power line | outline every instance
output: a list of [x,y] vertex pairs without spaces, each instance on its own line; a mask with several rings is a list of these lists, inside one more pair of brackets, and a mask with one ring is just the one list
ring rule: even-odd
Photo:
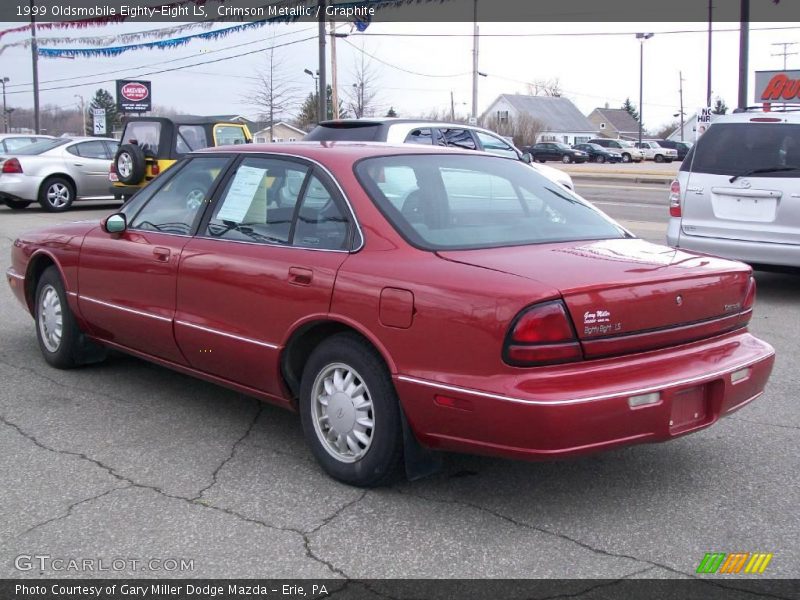
[[[283,43],[270,47],[253,50],[229,56],[171,68],[135,74],[134,77],[141,77],[176,71],[202,65],[221,62],[243,56],[250,55],[295,44],[317,39],[316,35],[301,39]],[[41,91],[50,91],[88,86],[115,81],[119,76],[119,71],[116,78],[110,79],[99,80],[71,85],[42,88]],[[15,94],[26,93],[30,90],[18,90],[20,91],[9,92],[9,94]]]
[[[73,81],[77,79],[91,78],[100,76],[120,73],[119,69],[98,73],[47,80],[39,83],[47,84],[65,81]],[[128,70],[134,70],[141,69],[193,59],[196,55],[164,60],[166,61],[154,62],[129,68]],[[221,52],[255,44],[264,43],[264,39],[236,44],[215,50],[205,52],[201,53],[205,55],[215,54]],[[307,32],[316,28],[312,27],[273,36],[274,39]],[[31,86],[31,82],[7,85],[8,89],[14,87]]]
[[[626,32],[556,32],[534,33],[480,33],[479,37],[483,38],[488,37],[593,37],[626,36],[635,35],[638,31],[628,31]],[[363,32],[359,36],[372,37],[457,37],[469,38],[473,37],[473,33],[397,33]],[[653,31],[660,36],[665,35],[701,33],[707,34],[707,30],[687,29],[683,30]],[[800,26],[778,26],[776,27],[751,27],[751,31],[797,30]],[[739,32],[739,27],[735,28],[722,28],[714,29],[714,33],[729,32]]]
[[454,74],[437,74],[423,73],[409,70],[387,62],[384,60],[372,54],[350,42],[346,39],[342,39],[345,43],[367,56],[386,66],[406,73],[418,76],[436,78],[450,78],[459,77],[470,74],[470,72],[465,72]]

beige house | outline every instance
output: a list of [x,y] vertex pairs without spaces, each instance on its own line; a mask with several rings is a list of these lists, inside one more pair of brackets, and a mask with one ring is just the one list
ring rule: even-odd
[[[299,141],[306,135],[305,131],[281,121],[273,124],[271,129],[269,125],[258,131],[253,133],[253,139],[255,143],[284,142],[288,142]],[[271,130],[271,140],[270,137],[270,128]]]

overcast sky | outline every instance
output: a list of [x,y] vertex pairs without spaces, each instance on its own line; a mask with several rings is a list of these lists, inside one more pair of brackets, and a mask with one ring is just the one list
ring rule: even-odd
[[[479,80],[479,114],[500,93],[526,93],[526,81],[558,78],[564,94],[586,115],[597,106],[619,107],[626,97],[639,104],[639,41],[634,38],[636,30],[656,33],[644,46],[644,121],[651,130],[673,121],[679,106],[679,70],[684,76],[684,108],[688,115],[705,102],[706,87],[707,25],[703,23],[660,23],[643,24],[619,23],[480,23],[480,70],[489,74]],[[452,89],[458,113],[468,114],[471,107],[472,23],[372,23],[364,34],[354,33],[337,43],[340,90],[352,89],[354,63],[361,55],[350,43],[379,59],[369,59],[380,83],[376,100],[381,115],[392,105],[401,116],[418,115],[434,109],[449,110]],[[137,50],[112,58],[40,59],[41,105],[75,106],[77,93],[89,99],[99,86],[114,92],[113,79],[138,77],[146,72],[225,57],[268,46],[273,35],[276,45],[315,35],[316,25],[309,23],[268,25],[213,41],[199,41],[171,50]],[[266,64],[264,52],[146,77],[152,81],[154,103],[197,115],[235,113],[255,118],[259,110],[248,101],[255,73]],[[713,39],[713,96],[721,96],[732,108],[737,102],[739,23],[716,23]],[[782,69],[784,59],[771,55],[782,50],[773,42],[800,42],[800,23],[753,23],[751,27],[749,100],[752,104],[754,70]],[[8,76],[7,105],[32,107],[30,50],[11,47],[0,55],[0,77]],[[314,80],[303,72],[304,68],[317,69],[317,41],[312,39],[274,51],[279,70],[305,95],[314,89]],[[134,23],[75,30],[56,30],[39,36],[94,36],[166,27],[166,23]],[[451,34],[451,37],[408,37],[378,34]],[[8,44],[25,39],[25,34],[8,34],[0,43]],[[501,34],[555,34],[573,35],[538,37],[513,37]],[[799,56],[788,56],[788,68],[800,68]],[[77,84],[81,87],[43,91],[47,88]],[[0,29],[19,25],[0,22]],[[694,29],[697,33],[666,33]],[[349,32],[351,27],[342,24],[340,31]],[[69,77],[70,81],[46,82]],[[800,43],[788,51],[800,51]]]

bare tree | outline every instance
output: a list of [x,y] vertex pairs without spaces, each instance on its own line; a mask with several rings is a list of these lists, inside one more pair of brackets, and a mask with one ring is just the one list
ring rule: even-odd
[[482,126],[493,131],[503,136],[512,138],[514,145],[519,147],[527,146],[535,144],[538,137],[546,128],[543,122],[526,113],[522,113],[514,117],[510,115],[501,121],[497,115],[492,115],[483,120]]
[[280,60],[276,60],[275,50],[271,47],[267,52],[267,63],[264,69],[257,73],[257,82],[245,98],[247,102],[259,109],[259,118],[269,122],[269,141],[273,140],[272,129],[276,118],[282,118],[297,104],[298,94],[298,88],[294,86],[294,81],[281,72],[279,66]]
[[347,108],[357,119],[366,116],[372,116],[375,111],[377,101],[379,78],[379,72],[367,57],[362,48],[360,52],[360,57],[356,59],[353,72],[354,84],[344,93],[347,98]]
[[563,91],[560,86],[559,78],[556,78],[548,80],[543,79],[537,80],[527,85],[527,89],[528,95],[537,96],[546,96],[559,97],[563,95]]

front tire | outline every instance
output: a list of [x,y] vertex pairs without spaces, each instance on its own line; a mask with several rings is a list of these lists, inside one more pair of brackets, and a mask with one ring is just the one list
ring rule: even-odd
[[87,339],[80,330],[67,302],[66,294],[58,270],[54,265],[44,271],[37,284],[35,295],[35,318],[37,337],[42,354],[48,364],[58,369],[69,369],[80,365],[104,360],[107,352],[104,348]]
[[31,203],[30,201],[10,200],[5,200],[5,204],[12,210],[21,210],[27,208]]
[[601,164],[604,163],[605,163],[605,156],[601,155],[598,155],[596,158],[596,162]]
[[632,160],[632,158],[630,154],[628,153],[623,153],[622,156],[622,162],[625,163],[630,163]]
[[63,212],[69,209],[73,202],[75,197],[75,189],[71,182],[61,177],[52,177],[44,181],[40,189],[38,200],[43,209],[49,212]]
[[363,487],[373,487],[387,483],[395,474],[402,458],[403,441],[399,402],[387,368],[377,353],[359,337],[353,334],[343,333],[327,339],[313,351],[303,371],[300,392],[300,414],[305,437],[316,459],[329,475],[347,484]]

